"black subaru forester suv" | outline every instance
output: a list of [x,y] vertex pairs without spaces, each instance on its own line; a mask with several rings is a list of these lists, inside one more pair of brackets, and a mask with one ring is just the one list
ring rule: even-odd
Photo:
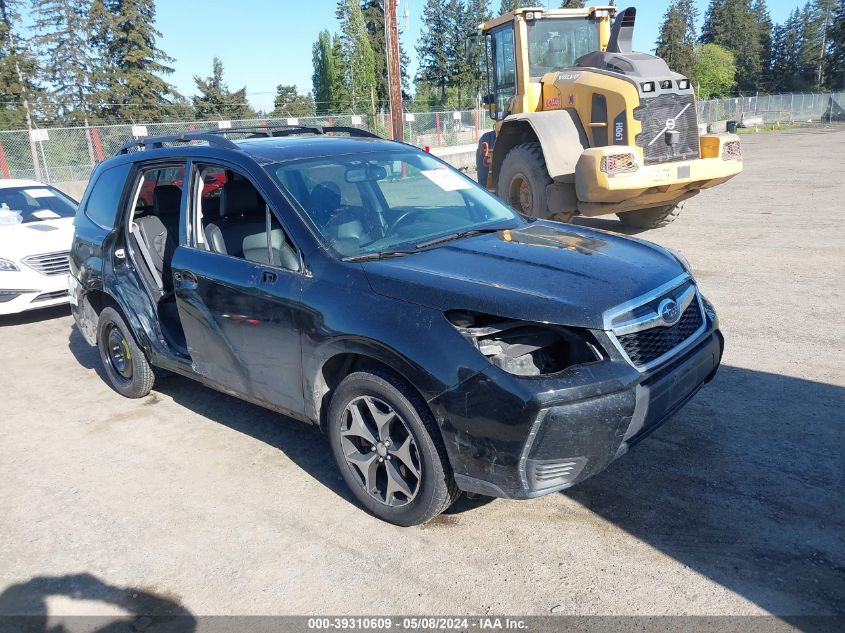
[[724,345],[714,309],[700,293],[686,262],[649,242],[521,216],[465,176],[423,151],[348,128],[259,128],[147,138],[129,144],[96,168],[78,211],[71,260],[72,309],[79,330],[99,351],[112,386],[126,397],[141,398],[151,390],[157,368],[189,376],[209,386],[319,426],[326,432],[339,471],[361,504],[378,517],[401,526],[425,522],[447,508],[462,491],[497,497],[530,498],[566,488],[602,470],[686,403],[716,372]]

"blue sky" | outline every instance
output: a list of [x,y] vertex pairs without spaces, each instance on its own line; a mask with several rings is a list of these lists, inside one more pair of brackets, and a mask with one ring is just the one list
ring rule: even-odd
[[[157,27],[163,33],[159,44],[174,60],[174,73],[168,78],[182,94],[191,95],[195,92],[194,75],[209,76],[214,55],[220,57],[224,64],[225,78],[231,90],[247,86],[249,101],[257,108],[270,109],[277,84],[296,84],[302,93],[311,90],[311,48],[321,29],[336,31],[338,27],[334,14],[337,0],[240,0],[233,6],[232,0],[205,0],[199,9],[197,3],[180,0],[158,0],[157,5]],[[630,1],[618,0],[618,6],[636,6],[638,11],[634,43],[635,50],[652,52],[660,22],[670,0]],[[411,58],[411,77],[417,68],[415,45],[421,29],[424,0],[399,0],[399,14],[403,14],[407,5],[410,15],[402,41]],[[769,0],[767,4],[774,22],[782,22],[799,3],[795,0]],[[708,0],[696,0],[700,13],[704,12]],[[559,0],[546,2],[538,0],[539,4],[559,6]],[[498,10],[499,0],[491,0],[494,10]]]

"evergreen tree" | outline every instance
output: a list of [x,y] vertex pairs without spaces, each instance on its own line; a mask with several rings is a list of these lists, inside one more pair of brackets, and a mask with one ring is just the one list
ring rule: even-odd
[[772,92],[786,92],[799,91],[806,88],[801,72],[800,63],[802,20],[800,11],[796,8],[784,23],[776,25],[773,30],[772,67],[771,75],[772,79],[771,88]]
[[161,34],[155,27],[155,0],[93,0],[90,13],[92,33],[92,41],[98,57],[97,71],[93,76],[95,81],[100,87],[100,98],[103,113],[107,116],[125,120],[153,120],[165,118],[171,114],[172,107],[178,100],[178,95],[173,87],[160,76],[172,73],[173,69],[167,65],[174,60],[156,46],[156,40]]
[[752,7],[752,0],[711,0],[705,15],[700,42],[719,44],[734,54],[737,66],[737,88],[743,92],[754,92],[758,90],[761,82],[763,57],[761,47],[760,26]]
[[54,110],[54,116],[69,124],[89,123],[92,94],[95,89],[93,76],[95,65],[94,52],[90,43],[91,38],[89,16],[91,0],[36,0],[33,4],[34,32],[33,44],[39,51],[41,58],[41,72],[43,79],[51,88],[50,102]]
[[529,7],[538,5],[538,0],[501,0],[500,6],[499,15],[512,11],[518,8]]
[[280,118],[287,117],[313,116],[315,113],[314,101],[310,93],[303,95],[299,94],[295,85],[280,85],[277,86],[276,93],[274,100],[274,109],[270,114],[271,117]]
[[569,9],[579,9],[584,8],[584,4],[585,4],[584,0],[565,0],[561,3],[560,8]]
[[255,116],[255,113],[246,101],[246,86],[236,91],[230,91],[223,80],[223,66],[221,60],[215,56],[211,76],[204,79],[198,76],[194,77],[198,94],[192,98],[193,104],[197,117],[201,119],[220,120],[240,119]]
[[772,59],[773,37],[773,24],[766,4],[766,0],[755,0],[753,7],[753,11],[757,19],[761,54],[761,73],[759,87],[762,91],[770,92],[772,83]]
[[344,66],[345,62],[341,37],[335,33],[332,37],[331,57],[336,70],[333,80],[332,92],[334,105],[334,112],[339,113],[347,112],[351,106],[349,93],[346,81]]
[[[469,55],[467,73],[468,97],[475,98],[479,95],[487,92],[486,79],[486,74],[488,66],[487,49],[483,38],[473,38]],[[492,19],[490,0],[467,0],[465,30],[466,34],[476,33],[478,25]]]
[[[362,0],[362,13],[374,56],[375,64],[377,102],[387,105],[389,99],[389,92],[386,59],[385,25],[384,18],[384,0]],[[407,69],[410,61],[404,48],[400,37],[399,41],[400,71],[400,83],[403,93],[408,93],[408,82]]]
[[832,90],[845,90],[845,0],[838,0],[832,17],[825,73],[825,81],[826,87]]
[[439,92],[439,101],[442,105],[446,99],[446,87],[450,84],[452,72],[451,60],[449,53],[449,28],[446,13],[447,0],[426,0],[423,12],[423,30],[416,47],[419,61],[418,82],[436,88]]
[[830,45],[829,37],[832,26],[832,20],[835,9],[835,0],[813,0],[806,3],[801,12],[801,48],[799,56],[799,64],[803,81],[807,85],[814,89],[821,89],[825,82],[824,77],[824,61]]
[[35,79],[37,71],[36,61],[27,48],[27,43],[20,35],[20,16],[17,10],[18,2],[11,0],[0,0],[0,128],[28,128],[33,126],[32,114],[35,100],[41,93]]
[[688,77],[692,75],[695,64],[695,24],[697,17],[697,11],[693,0],[673,0],[666,11],[660,30],[656,47],[656,55],[664,60],[672,70]]
[[376,86],[375,61],[359,0],[339,0],[336,15],[340,23],[344,66],[344,77],[352,112],[375,111],[376,101]]
[[313,44],[312,55],[313,64],[312,87],[317,114],[333,113],[338,106],[336,96],[333,91],[337,83],[337,74],[340,70],[336,67],[331,42],[331,36],[326,29],[319,33],[317,41]]

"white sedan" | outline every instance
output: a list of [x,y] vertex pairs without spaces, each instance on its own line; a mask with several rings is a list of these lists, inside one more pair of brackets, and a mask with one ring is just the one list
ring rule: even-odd
[[0,181],[0,315],[9,314],[66,303],[70,300],[68,294],[69,252],[73,235],[73,219],[78,205],[75,201],[55,188],[37,181],[5,179]]

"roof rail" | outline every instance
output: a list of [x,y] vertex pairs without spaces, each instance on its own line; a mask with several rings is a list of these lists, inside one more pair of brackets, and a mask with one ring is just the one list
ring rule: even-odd
[[134,148],[147,149],[159,149],[163,147],[165,143],[188,143],[196,141],[205,141],[211,146],[229,149],[238,149],[237,145],[228,139],[210,131],[200,131],[198,132],[189,132],[177,135],[165,135],[141,137],[125,143],[117,150],[116,155],[126,154]]
[[271,137],[281,137],[299,134],[309,134],[322,135],[336,133],[344,133],[350,136],[369,138],[383,138],[376,134],[361,128],[341,126],[295,125],[279,124],[281,125],[253,126],[248,126],[215,130],[210,132],[224,135],[230,133],[250,133],[250,138]]
[[336,133],[344,133],[354,137],[373,138],[382,139],[379,135],[364,129],[352,127],[338,126],[327,127],[299,125],[282,125],[280,126],[247,126],[190,132],[174,135],[147,136],[134,139],[125,143],[117,150],[116,155],[127,154],[134,148],[145,149],[159,149],[164,147],[164,143],[188,143],[196,141],[206,141],[210,146],[228,149],[239,149],[238,145],[225,136],[230,133],[243,134],[249,134],[248,138],[275,137],[281,137],[299,134],[307,134],[322,135]]

